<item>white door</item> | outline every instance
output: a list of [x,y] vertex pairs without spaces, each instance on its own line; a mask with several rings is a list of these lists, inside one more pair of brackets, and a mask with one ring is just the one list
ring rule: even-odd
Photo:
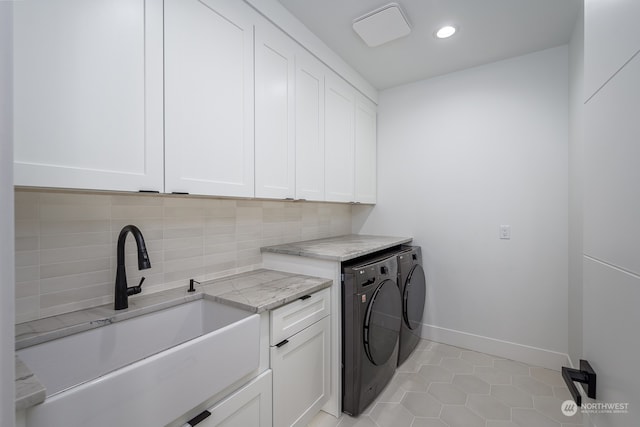
[[355,133],[355,201],[363,203],[376,203],[376,172],[377,168],[376,157],[377,126],[376,121],[377,117],[375,104],[359,93],[356,102]]
[[274,427],[305,427],[328,400],[330,391],[330,317],[328,316],[289,338],[287,342],[279,347],[275,346],[271,347],[271,365],[273,372],[273,393],[274,397],[273,418]]
[[199,427],[272,427],[272,371],[268,370],[245,386],[210,409],[209,408],[210,416],[197,425]]
[[325,200],[324,189],[325,160],[324,151],[324,91],[324,75],[327,70],[321,62],[308,53],[301,50],[296,59],[296,101],[295,105],[296,115],[295,119],[296,145],[296,198],[317,201]]
[[255,167],[255,196],[266,198],[295,198],[295,59],[296,43],[268,22],[256,27],[255,46]]
[[354,186],[355,146],[355,104],[356,90],[332,72],[325,75],[325,197],[326,201],[345,202],[351,202],[355,200]]
[[165,191],[172,192],[227,196],[252,197],[254,193],[254,156],[253,23],[256,17],[248,5],[236,0],[165,0]]
[[15,185],[132,191],[145,190],[163,191],[163,89],[162,0],[50,0],[14,2],[14,101]]
[[638,117],[640,106],[640,28],[636,24],[640,11],[640,3],[632,1],[610,2],[587,0],[585,4],[585,18],[584,75],[585,79],[582,165],[583,169],[583,282],[582,295],[575,295],[577,301],[582,302],[582,358],[588,360],[597,374],[597,402],[626,404],[626,413],[609,413],[597,411],[589,417],[590,425],[620,427],[637,425],[640,412],[640,371],[637,366],[637,356],[640,352],[640,343],[637,338],[640,313],[638,306],[640,295],[640,202],[638,159],[640,155],[640,124]]

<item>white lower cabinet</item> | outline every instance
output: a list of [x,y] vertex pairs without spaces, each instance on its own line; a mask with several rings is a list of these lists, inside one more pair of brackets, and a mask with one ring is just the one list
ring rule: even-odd
[[[295,331],[291,330],[291,335],[271,346],[271,366],[273,373],[273,427],[306,426],[329,399],[330,391],[330,330],[329,293],[327,289],[314,294],[305,300],[297,301],[272,312],[272,337],[277,336],[273,329],[273,325],[283,325],[279,332],[288,325],[300,325],[305,329]],[[319,315],[324,317],[305,327],[305,319],[314,319]],[[273,322],[279,318],[284,318],[286,322]],[[297,310],[291,310],[292,305]],[[286,312],[286,316],[279,315]]]
[[272,370],[268,370],[237,391],[208,410],[210,415],[198,422],[188,423],[184,427],[194,426],[203,427],[268,427],[272,426],[272,390],[271,386],[272,374]]

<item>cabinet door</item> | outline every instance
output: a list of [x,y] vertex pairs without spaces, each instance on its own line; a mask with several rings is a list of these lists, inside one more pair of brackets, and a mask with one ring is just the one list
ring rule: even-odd
[[250,197],[254,195],[254,153],[253,24],[255,16],[249,6],[236,0],[165,0],[165,149],[166,153],[165,186],[167,192],[182,192],[210,195]]
[[355,201],[354,182],[355,149],[354,145],[355,135],[355,104],[356,90],[332,72],[325,76],[325,197],[326,201],[345,202],[351,202]]
[[271,365],[273,372],[273,393],[274,397],[273,414],[274,427],[306,426],[328,400],[330,391],[330,317],[328,316],[289,338],[287,343],[279,347],[271,347]]
[[266,23],[256,28],[255,47],[255,89],[256,93],[255,124],[256,128],[255,137],[255,197],[276,198],[294,198],[295,194],[295,77],[295,57],[296,43],[270,23]]
[[208,411],[212,414],[196,426],[201,427],[272,427],[272,371],[269,370],[230,396],[214,406]]
[[376,203],[376,171],[377,167],[376,160],[376,139],[377,128],[376,121],[377,117],[375,104],[360,94],[356,100],[355,133],[355,201],[365,203]]
[[130,191],[147,190],[163,191],[163,81],[162,0],[50,0],[14,2],[14,105],[15,185]]
[[295,105],[296,119],[296,198],[317,201],[325,200],[324,187],[325,161],[324,142],[324,77],[326,69],[320,61],[309,54],[301,51],[296,58],[296,101]]

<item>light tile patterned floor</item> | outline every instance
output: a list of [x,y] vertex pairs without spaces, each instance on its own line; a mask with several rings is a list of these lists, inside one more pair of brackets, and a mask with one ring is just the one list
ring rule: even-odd
[[338,419],[322,412],[310,423],[308,427],[570,427],[582,425],[581,413],[568,418],[561,413],[561,403],[571,398],[559,372],[430,341],[423,340],[408,360],[397,371],[390,383],[377,399],[357,419],[344,414]]

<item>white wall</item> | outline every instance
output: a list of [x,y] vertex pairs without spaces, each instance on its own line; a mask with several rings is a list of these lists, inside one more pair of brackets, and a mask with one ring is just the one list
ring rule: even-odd
[[583,250],[583,216],[582,209],[583,197],[582,193],[583,159],[583,92],[584,78],[583,74],[584,28],[584,13],[582,9],[574,29],[569,47],[569,108],[570,112],[569,145],[569,219],[568,224],[569,230],[569,251],[568,260],[569,264],[568,301],[568,353],[574,367],[578,367],[582,352],[583,319],[582,314],[583,297],[582,284],[583,276],[582,272]]
[[12,118],[12,2],[0,2],[0,198],[2,205],[0,213],[0,279],[0,425],[10,427],[14,425],[15,404],[14,381],[14,252],[13,189],[13,177]]
[[[425,312],[425,335],[453,343],[559,368],[567,351],[567,275],[568,49],[563,46],[387,90],[380,93],[378,124],[378,203],[374,208],[354,207],[354,232],[413,236],[415,244],[422,245],[428,283],[428,300]],[[512,240],[498,240],[499,224],[509,224],[512,228]]]
[[633,0],[611,2],[602,0],[587,0],[585,4],[584,97],[584,186],[583,355],[593,366],[598,376],[598,401],[629,403],[629,414],[598,414],[590,418],[594,424],[603,427],[636,427],[640,418],[640,370],[638,366],[640,343],[638,337],[640,290],[640,201],[639,193],[640,171],[637,164],[640,157],[640,28],[637,24],[640,16],[640,2]]

